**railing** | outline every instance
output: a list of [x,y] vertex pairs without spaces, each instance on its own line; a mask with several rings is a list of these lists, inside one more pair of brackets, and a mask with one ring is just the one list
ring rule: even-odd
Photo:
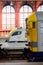
[[7,37],[10,31],[11,30],[1,30],[0,33],[0,37]]

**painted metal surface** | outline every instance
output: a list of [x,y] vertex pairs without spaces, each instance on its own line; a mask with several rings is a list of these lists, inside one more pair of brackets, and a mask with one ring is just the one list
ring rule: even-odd
[[43,49],[43,12],[37,12],[36,15],[37,13],[37,17],[38,29],[38,51],[40,52],[41,51],[42,53]]

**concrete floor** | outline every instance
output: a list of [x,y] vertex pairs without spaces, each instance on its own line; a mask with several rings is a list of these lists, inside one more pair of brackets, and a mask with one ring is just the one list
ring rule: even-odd
[[43,65],[43,62],[26,62],[20,61],[18,62],[3,62],[5,63],[1,62],[0,65]]
[[43,62],[27,62],[27,60],[16,60],[4,59],[0,59],[0,65],[43,65]]
[[4,60],[0,60],[0,65],[43,65],[43,62],[27,62],[27,60],[8,60],[2,59]]
[[[6,59],[8,60],[4,59],[0,59],[0,65],[43,65],[43,62],[27,62],[27,60],[12,60],[8,59],[10,60]],[[0,38],[0,42],[4,42],[6,39],[7,38]]]

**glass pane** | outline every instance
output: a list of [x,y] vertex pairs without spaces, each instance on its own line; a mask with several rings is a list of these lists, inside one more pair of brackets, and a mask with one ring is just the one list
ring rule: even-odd
[[11,19],[11,24],[15,24],[15,19]]
[[25,20],[28,16],[28,13],[27,13],[25,14],[24,15]]
[[13,23],[11,26],[11,28],[12,30],[15,26]]
[[20,8],[20,12],[32,12],[32,8],[30,6],[26,5],[25,5]]
[[40,9],[41,11],[40,6],[37,11],[40,11]]
[[11,6],[6,6],[7,12],[10,12],[11,8]]
[[23,8],[24,8],[24,12],[28,12],[28,9],[29,7],[25,5]]
[[5,30],[6,29],[6,25],[2,25],[2,30]]
[[23,22],[25,22],[21,20],[20,22],[20,26],[23,26]]
[[27,8],[29,9],[28,12],[32,12],[32,8],[30,7]]
[[2,12],[6,12],[7,10],[5,6],[2,11]]
[[22,23],[24,19],[20,19],[21,24]]
[[2,12],[2,18],[6,18],[6,14],[3,14]]
[[7,18],[7,24],[10,24],[10,18]]
[[7,30],[10,30],[10,24],[7,25]]
[[19,26],[23,28],[23,25],[22,24]]
[[23,28],[27,28],[26,27],[25,19],[23,23]]
[[24,20],[23,24],[25,25],[26,24],[25,19]]
[[23,12],[23,7],[21,7],[20,10],[20,12]]
[[20,26],[23,26],[21,27],[26,28],[25,21],[25,20],[32,12],[32,8],[30,6],[26,5],[25,5],[21,7],[20,10]]
[[39,6],[40,7],[36,10],[39,11],[43,11],[43,5]]
[[11,12],[11,18],[15,18],[15,13],[12,14]]
[[5,24],[6,24],[6,18],[2,18],[2,22],[3,20],[2,25]]
[[23,18],[23,13],[20,13],[20,19]]
[[7,18],[10,18],[11,17],[10,13],[5,15],[7,15]]
[[12,6],[11,8],[11,12],[15,12],[14,8]]
[[43,11],[43,6],[42,4],[41,10]]
[[3,24],[6,24],[4,29],[10,30],[11,27],[12,29],[15,25],[15,11],[13,7],[8,5],[9,6],[5,6],[2,11],[2,27],[3,29]]

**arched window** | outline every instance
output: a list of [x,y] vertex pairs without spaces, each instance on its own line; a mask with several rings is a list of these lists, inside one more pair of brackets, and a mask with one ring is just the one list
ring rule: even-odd
[[32,8],[30,7],[31,6],[25,5],[21,7],[20,10],[20,27],[26,28],[26,25],[25,20],[32,12]]
[[15,11],[13,7],[9,5],[8,5],[4,7],[2,11],[2,30],[9,30],[15,27]]
[[38,7],[37,11],[43,11],[43,5],[42,5]]

